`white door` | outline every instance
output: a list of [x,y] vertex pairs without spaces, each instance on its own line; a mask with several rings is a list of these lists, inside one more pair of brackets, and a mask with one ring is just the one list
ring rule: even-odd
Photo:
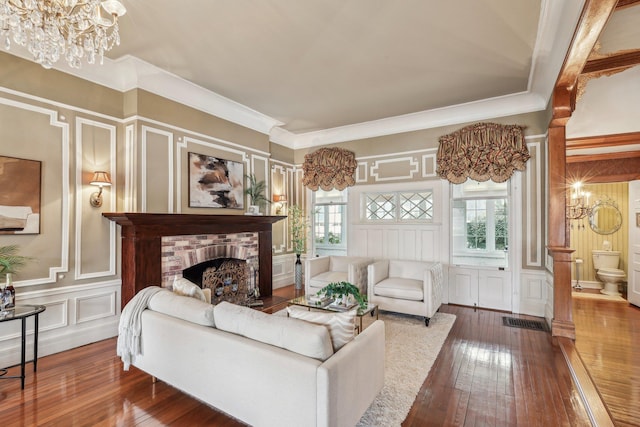
[[479,307],[508,311],[512,311],[512,296],[511,273],[503,270],[479,270],[478,283],[478,289]]
[[478,306],[478,269],[457,267],[453,266],[449,268],[449,303],[470,306]]
[[628,285],[627,290],[629,302],[640,307],[640,220],[637,215],[640,215],[640,181],[637,180],[629,182],[629,239],[628,262],[628,271],[627,275]]

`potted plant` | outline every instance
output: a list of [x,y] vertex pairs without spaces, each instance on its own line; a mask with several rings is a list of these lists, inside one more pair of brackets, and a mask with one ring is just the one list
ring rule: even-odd
[[248,181],[248,185],[244,192],[250,199],[250,207],[249,212],[253,214],[258,214],[261,206],[263,206],[267,203],[270,203],[270,200],[265,196],[266,184],[264,180],[257,181],[255,174],[244,175]]
[[351,299],[358,304],[360,308],[365,309],[367,306],[367,297],[361,294],[358,287],[348,282],[334,282],[329,284],[316,293],[319,296],[326,296],[332,298],[343,305],[347,305]]
[[290,237],[294,253],[296,254],[296,262],[294,266],[295,278],[295,289],[302,289],[302,266],[300,256],[305,251],[308,227],[308,221],[301,207],[297,205],[292,205],[289,210],[288,214],[289,218]]
[[13,307],[15,300],[15,291],[13,287],[11,275],[16,272],[21,267],[32,258],[18,255],[17,253],[19,249],[18,245],[9,245],[0,247],[0,301],[0,312],[4,313],[4,309]]
[[6,281],[7,274],[12,274],[17,272],[27,261],[31,259],[30,257],[21,256],[17,254],[19,249],[19,245],[10,245],[6,246],[0,246],[0,279],[5,279]]

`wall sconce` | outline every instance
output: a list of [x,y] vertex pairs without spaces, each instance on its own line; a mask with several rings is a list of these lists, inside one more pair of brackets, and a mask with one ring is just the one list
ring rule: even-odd
[[90,199],[90,203],[92,207],[102,207],[102,195],[103,187],[112,185],[110,179],[108,172],[100,171],[96,171],[90,183],[91,185],[95,185],[99,187],[99,191],[91,194]]
[[577,220],[583,218],[591,213],[592,209],[589,205],[589,201],[590,193],[582,190],[582,182],[577,182],[572,185],[572,189],[569,200],[567,201],[566,210],[566,218],[570,220]]
[[273,201],[278,204],[276,204],[276,215],[281,215],[284,207],[285,202],[287,202],[287,196],[285,195],[273,195]]

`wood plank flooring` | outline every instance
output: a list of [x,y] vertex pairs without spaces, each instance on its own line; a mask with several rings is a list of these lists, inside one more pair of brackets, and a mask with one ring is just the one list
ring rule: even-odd
[[[502,313],[455,306],[443,305],[441,311],[456,314],[457,319],[403,426],[578,426],[589,425],[585,410],[570,379],[569,372],[558,348],[553,346],[548,333],[502,326]],[[153,384],[148,376],[135,368],[125,373],[115,353],[115,338],[39,359],[38,373],[28,372],[25,390],[21,392],[18,380],[0,380],[0,426],[46,425],[51,426],[206,426],[238,426],[243,424],[161,382]],[[276,296],[287,298],[294,296],[293,286],[277,290]],[[276,311],[284,305],[283,300],[274,298],[274,306],[267,311]]]
[[573,315],[576,328],[576,340],[575,345],[591,376],[616,425],[621,427],[640,426],[640,309],[626,302],[586,299],[573,297]]

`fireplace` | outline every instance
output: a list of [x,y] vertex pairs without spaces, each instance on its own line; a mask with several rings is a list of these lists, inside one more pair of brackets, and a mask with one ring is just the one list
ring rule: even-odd
[[122,308],[143,287],[163,284],[162,261],[162,238],[168,236],[193,236],[224,235],[250,233],[257,236],[257,257],[259,274],[257,285],[262,296],[272,296],[272,224],[286,217],[284,216],[207,215],[128,213],[102,213],[105,217],[121,225],[122,249]]
[[235,233],[237,234],[211,235],[172,236],[162,237],[162,287],[169,287],[177,276],[182,276],[201,287],[210,289],[213,303],[224,301],[240,304],[245,303],[250,295],[255,295],[255,288],[259,275],[258,244],[258,233]]

